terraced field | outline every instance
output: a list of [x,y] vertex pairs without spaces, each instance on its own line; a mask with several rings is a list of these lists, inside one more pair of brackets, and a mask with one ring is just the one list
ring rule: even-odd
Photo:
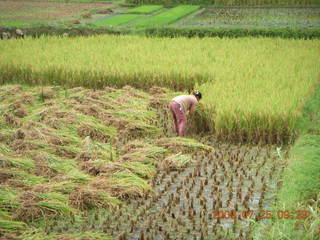
[[224,7],[207,7],[204,11],[200,12],[193,17],[179,22],[179,26],[192,27],[235,27],[265,27],[282,28],[287,27],[294,28],[292,27],[314,28],[320,26],[320,7],[306,7],[302,8],[296,7],[231,7],[228,8]]
[[117,26],[129,23],[130,22],[138,19],[142,17],[141,15],[137,14],[118,14],[120,15],[113,16],[97,22],[95,23],[94,24],[98,26]]
[[134,8],[128,10],[128,13],[142,13],[146,14],[147,13],[151,13],[155,11],[159,10],[164,7],[161,5],[141,5],[141,6]]
[[181,18],[199,9],[199,6],[181,5],[161,13],[159,13],[159,14],[145,19],[141,21],[134,25],[134,26],[139,27],[151,27],[164,25],[169,24],[176,21]]
[[[13,240],[154,240],[181,239],[264,240],[277,239],[314,240],[320,237],[319,151],[320,95],[319,81],[320,71],[320,39],[242,38],[167,38],[114,35],[79,37],[69,37],[67,32],[62,36],[0,40],[0,239]],[[222,27],[222,31],[238,26],[246,30],[256,26],[286,29],[290,27],[317,29],[320,18],[317,7],[291,8],[215,8],[196,5],[167,6],[164,2],[132,7],[116,4],[112,7],[88,11],[76,20],[78,24],[87,25],[97,30],[104,29],[144,32],[178,28],[182,31],[192,26]],[[188,94],[195,89],[201,91],[203,96],[193,117],[188,119],[188,130],[185,138],[175,136],[168,104],[175,95]],[[252,5],[256,0],[241,1]],[[131,0],[141,3],[149,0]],[[234,0],[223,3],[233,5]]]

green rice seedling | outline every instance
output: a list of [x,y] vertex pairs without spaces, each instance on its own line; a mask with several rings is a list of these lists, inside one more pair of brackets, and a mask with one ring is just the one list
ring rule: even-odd
[[5,232],[14,233],[21,232],[27,229],[27,227],[26,223],[22,222],[8,220],[0,219],[0,232]]
[[94,23],[95,25],[100,26],[118,26],[126,24],[138,19],[142,17],[141,15],[137,14],[119,14],[117,15],[116,15]]
[[154,175],[155,177],[156,172],[154,167],[150,166],[140,162],[126,162],[122,163],[122,165],[135,174],[143,178],[147,178],[148,179],[153,177]]
[[139,27],[151,27],[165,25],[172,23],[185,16],[199,9],[200,8],[199,6],[185,5],[180,5],[164,12],[157,14],[159,15],[152,16],[141,21],[134,25],[134,26]]
[[161,5],[144,5],[131,9],[128,10],[128,13],[143,13],[145,14],[154,12],[164,7]]

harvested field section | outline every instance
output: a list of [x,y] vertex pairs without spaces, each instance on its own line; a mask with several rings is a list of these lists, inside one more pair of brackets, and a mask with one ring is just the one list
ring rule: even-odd
[[76,16],[81,14],[81,12],[86,11],[97,8],[105,7],[111,4],[107,3],[73,3],[59,2],[61,3],[46,1],[30,1],[8,0],[0,0],[0,22],[25,22],[50,21],[59,20]]
[[[252,229],[251,220],[261,221],[263,217],[263,210],[271,207],[271,195],[277,190],[277,179],[284,167],[283,163],[280,159],[274,146],[260,147],[224,145],[215,145],[216,151],[199,151],[193,157],[193,163],[191,167],[184,169],[171,169],[165,168],[158,171],[157,177],[153,179],[154,194],[148,198],[130,201],[129,208],[117,211],[105,221],[104,231],[122,239],[210,239],[217,238],[240,239],[249,239]],[[218,216],[219,210],[221,215],[228,211],[229,217]]]
[[[0,182],[0,238],[13,239],[23,236],[29,239],[47,239],[46,235],[50,233],[48,239],[64,238],[69,239],[82,239],[94,230],[98,230],[92,239],[110,239],[110,234],[101,233],[103,224],[114,210],[126,207],[128,199],[139,199],[153,193],[151,181],[155,176],[158,168],[182,169],[192,162],[192,156],[198,149],[213,149],[194,140],[187,139],[183,140],[167,136],[166,132],[161,128],[163,124],[159,122],[154,97],[147,93],[127,86],[120,89],[106,88],[95,91],[79,87],[71,89],[59,87],[23,87],[19,85],[5,85],[0,88],[0,107],[1,111],[0,124]],[[172,93],[167,90],[162,90],[162,99],[156,98],[163,105]],[[70,234],[60,234],[67,229]],[[36,233],[29,229],[36,228]],[[82,232],[82,234],[72,234]]]

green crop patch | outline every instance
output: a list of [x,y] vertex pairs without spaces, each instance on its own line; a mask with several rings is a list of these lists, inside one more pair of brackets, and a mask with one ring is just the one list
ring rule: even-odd
[[164,7],[161,5],[144,5],[128,10],[128,13],[151,13],[156,11]]
[[135,25],[137,27],[151,27],[164,25],[172,23],[185,16],[199,9],[200,7],[201,6],[181,5],[164,12],[161,13],[157,15],[147,18],[140,22]]
[[143,16],[136,14],[119,14],[119,15],[96,22],[95,25],[102,26],[117,26],[125,24],[137,19]]

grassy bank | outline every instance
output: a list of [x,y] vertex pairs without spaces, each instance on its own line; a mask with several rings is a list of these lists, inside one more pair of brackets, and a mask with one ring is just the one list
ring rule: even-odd
[[57,37],[43,37],[36,39],[25,39],[4,41],[0,47],[0,68],[2,72],[0,79],[1,83],[15,82],[38,85],[57,84],[64,86],[83,86],[98,89],[107,86],[119,86],[130,85],[141,88],[148,88],[154,85],[166,86],[176,90],[199,88],[203,92],[204,100],[209,116],[211,130],[229,139],[239,139],[243,141],[258,141],[262,139],[268,142],[279,142],[284,139],[288,140],[296,134],[295,128],[296,120],[300,117],[302,106],[312,93],[318,81],[320,68],[318,63],[319,53],[314,49],[319,49],[319,40],[291,40],[262,38],[222,39],[214,38],[192,39],[180,38],[174,39],[150,38],[131,36],[96,36],[92,37],[65,38]]
[[280,28],[250,27],[246,28],[234,26],[234,27],[174,27],[150,28],[145,29],[144,34],[149,37],[167,37],[171,38],[182,37],[189,37],[187,38],[196,37],[200,38],[207,37],[233,38],[246,37],[269,37],[278,38],[309,39],[316,39],[320,38],[320,32],[319,28]]
[[244,0],[240,1],[236,0],[127,0],[125,1],[129,3],[140,4],[195,4],[199,5],[204,4],[208,5],[229,6],[263,6],[267,5],[278,6],[282,6],[309,5],[319,5],[320,1],[318,0]]
[[[304,108],[304,113],[302,118],[300,119],[298,128],[300,135],[291,150],[289,158],[287,161],[287,166],[284,171],[281,189],[278,194],[278,201],[275,206],[274,211],[276,213],[280,210],[290,213],[283,219],[274,219],[272,223],[261,228],[264,230],[259,235],[264,235],[263,239],[269,240],[270,239],[314,240],[320,238],[320,213],[319,209],[320,203],[320,163],[319,159],[320,153],[320,88],[318,88],[313,98],[308,101]],[[303,215],[303,211],[307,211],[306,218]],[[290,218],[302,217],[299,219],[287,219]],[[259,236],[257,239],[261,239]]]

